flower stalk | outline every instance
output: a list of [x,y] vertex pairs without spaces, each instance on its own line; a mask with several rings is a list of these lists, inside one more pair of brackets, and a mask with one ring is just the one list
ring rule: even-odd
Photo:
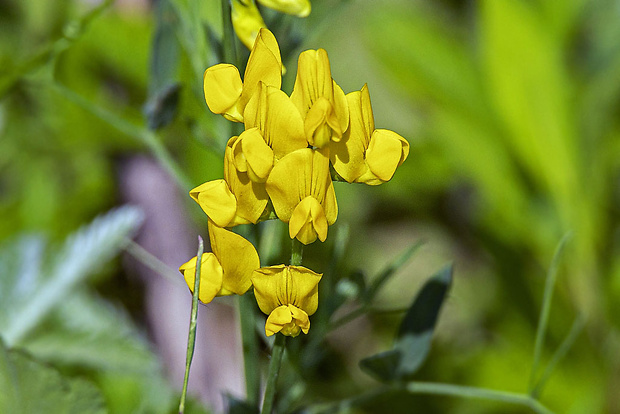
[[302,262],[303,248],[304,245],[297,239],[292,239],[291,255],[290,264],[290,265],[295,266],[301,266]]
[[285,347],[286,337],[285,335],[279,333],[276,334],[270,362],[267,382],[265,392],[261,413],[262,414],[271,414],[273,410],[277,381]]
[[183,414],[185,409],[185,403],[186,399],[190,368],[194,353],[197,324],[198,299],[199,297],[201,268],[202,256],[204,252],[204,243],[202,238],[198,236],[199,247],[197,253],[197,258],[194,282],[194,286],[192,300],[192,305],[188,338],[188,345],[186,355],[186,363],[184,379],[182,392],[179,407],[179,413]]

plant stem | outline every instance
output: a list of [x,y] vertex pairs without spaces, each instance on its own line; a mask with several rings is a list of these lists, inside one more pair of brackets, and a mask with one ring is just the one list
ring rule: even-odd
[[578,315],[575,320],[568,334],[556,351],[545,369],[543,373],[535,384],[530,394],[534,398],[538,398],[544,385],[557,365],[564,357],[568,352],[583,329],[585,323],[585,319],[583,315]]
[[302,264],[303,248],[303,244],[299,241],[297,239],[293,239],[292,241],[291,254],[290,265],[299,266]]
[[185,286],[182,276],[178,271],[175,271],[137,243],[126,237],[124,250],[134,258],[147,267],[160,275],[169,281],[180,286]]
[[285,346],[286,337],[279,333],[277,333],[275,339],[270,362],[267,382],[266,386],[264,399],[261,411],[261,414],[271,414],[274,404],[277,381]]
[[253,405],[258,406],[260,395],[260,364],[258,352],[258,342],[255,330],[255,299],[251,292],[249,292],[239,297],[238,301],[239,317],[241,329],[243,354],[247,401]]
[[530,376],[528,390],[531,395],[535,387],[537,374],[545,338],[545,334],[547,329],[552,299],[560,258],[565,245],[572,235],[571,233],[567,233],[560,242],[557,247],[549,269],[547,274],[542,306],[537,328],[532,366]]
[[194,286],[192,300],[192,304],[190,322],[188,337],[188,343],[186,355],[186,363],[184,380],[179,409],[180,414],[184,413],[190,368],[193,357],[195,345],[197,322],[198,303],[200,283],[201,265],[201,261],[204,250],[204,246],[203,239],[198,235],[198,241],[199,245],[196,260],[196,268]]
[[406,391],[410,393],[423,394],[445,395],[466,398],[483,399],[521,405],[529,408],[536,413],[541,414],[550,414],[554,413],[536,400],[528,395],[509,392],[492,390],[481,388],[439,383],[425,382],[410,382],[406,384]]

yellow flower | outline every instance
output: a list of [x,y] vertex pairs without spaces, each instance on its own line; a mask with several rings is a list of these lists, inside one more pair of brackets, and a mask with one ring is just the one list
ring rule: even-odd
[[322,275],[300,266],[292,266],[278,265],[255,270],[251,278],[257,303],[262,312],[268,315],[265,327],[267,337],[279,332],[285,335],[295,337],[301,332],[308,333],[310,326],[309,316],[316,312],[318,305],[318,284]]
[[327,236],[328,225],[332,225],[336,220],[338,211],[334,189],[329,170],[329,160],[326,154],[327,150],[316,150],[305,148],[291,153],[282,158],[273,168],[266,183],[266,188],[278,217],[283,221],[289,223],[289,234],[291,238],[296,238],[306,245],[313,242],[318,238],[324,242]]
[[258,0],[259,3],[265,6],[284,13],[294,15],[298,17],[306,17],[310,14],[311,10],[311,5],[309,0]]
[[265,84],[279,89],[281,87],[282,63],[278,44],[273,34],[268,29],[261,29],[259,32],[249,57],[244,76],[243,82],[238,70],[233,64],[218,64],[207,69],[204,74],[204,92],[207,105],[213,113],[222,114],[226,119],[237,122],[243,122],[243,115],[245,107],[261,81]]
[[241,172],[247,172],[251,180],[258,182],[265,182],[275,162],[290,152],[307,147],[301,116],[287,95],[278,88],[268,86],[260,82],[258,89],[248,103],[244,113],[245,130],[239,137],[232,148],[234,165]]
[[201,207],[206,214],[219,227],[230,227],[240,224],[257,223],[268,202],[268,197],[264,183],[258,183],[250,180],[248,173],[237,170],[233,165],[234,161],[233,148],[240,137],[235,136],[228,141],[224,162],[224,178],[207,182],[191,190],[190,195]]
[[[217,296],[221,296],[235,294],[242,295],[250,288],[252,272],[260,267],[259,257],[253,245],[241,236],[220,227],[209,221],[209,235],[212,252],[203,254],[201,261],[199,299],[204,303],[209,303]],[[179,268],[192,292],[194,287],[197,257],[194,257]]]
[[392,131],[384,129],[375,129],[373,114],[367,84],[361,90],[346,94],[350,116],[350,124],[341,141],[330,144],[330,158],[336,172],[348,182],[357,182],[376,185],[389,181],[392,177],[397,167],[403,163],[409,154],[409,144],[403,137]]
[[332,78],[327,52],[323,49],[303,51],[299,56],[297,74],[294,89],[291,95],[291,99],[304,118],[304,127],[307,139],[310,144],[318,148],[324,147],[331,141],[339,141],[347,127],[349,118],[345,94]]

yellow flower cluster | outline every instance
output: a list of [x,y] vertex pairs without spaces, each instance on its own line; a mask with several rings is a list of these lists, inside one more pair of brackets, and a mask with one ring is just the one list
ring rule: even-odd
[[[290,97],[281,90],[282,63],[278,44],[272,32],[261,28],[256,39],[242,80],[236,66],[220,63],[207,69],[204,75],[205,101],[212,112],[223,115],[227,120],[244,123],[244,131],[228,141],[225,152],[224,178],[207,182],[191,190],[190,195],[209,217],[210,239],[213,252],[202,256],[200,301],[207,303],[217,295],[244,294],[252,284],[260,309],[267,314],[266,335],[278,332],[292,336],[309,332],[309,317],[316,311],[318,300],[318,285],[321,275],[300,266],[276,266],[260,268],[258,255],[251,243],[226,228],[240,224],[257,223],[272,211],[289,226],[289,236],[306,245],[327,238],[328,227],[336,221],[338,209],[329,165],[346,181],[376,185],[390,180],[396,169],[408,157],[409,143],[394,131],[375,129],[368,88],[345,94],[332,78],[327,54],[324,49],[304,51],[300,56],[294,89]],[[196,257],[180,267],[189,286],[193,289]]]

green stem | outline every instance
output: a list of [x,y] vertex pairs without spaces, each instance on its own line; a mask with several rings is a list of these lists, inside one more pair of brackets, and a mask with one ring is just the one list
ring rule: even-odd
[[303,248],[303,244],[299,241],[297,239],[293,239],[292,241],[291,254],[290,265],[299,266],[302,264]]
[[192,304],[190,322],[188,337],[188,343],[186,355],[186,363],[184,380],[180,403],[179,406],[179,413],[183,414],[185,409],[185,404],[188,384],[190,368],[193,357],[195,345],[197,322],[198,301],[200,285],[201,261],[204,250],[204,243],[202,238],[198,235],[198,241],[199,245],[196,260],[196,268],[194,286],[192,300]]
[[568,334],[556,351],[539,379],[534,386],[530,394],[534,398],[538,398],[542,390],[542,388],[551,375],[556,366],[564,357],[568,352],[583,329],[585,322],[583,315],[578,315],[573,324]]
[[537,328],[532,366],[530,374],[528,390],[531,395],[536,385],[536,378],[544,344],[545,334],[547,329],[553,293],[558,271],[560,257],[565,245],[571,236],[571,233],[567,233],[560,242],[557,247],[549,269],[547,274],[542,306]]
[[261,411],[261,414],[271,414],[273,410],[277,381],[284,351],[286,338],[283,334],[277,333],[275,339],[270,362],[267,382],[266,386],[264,399]]
[[137,243],[128,238],[125,240],[126,244],[124,250],[145,266],[167,279],[167,280],[180,286],[185,286],[185,283],[178,271],[175,271]]
[[385,309],[375,308],[365,305],[357,308],[341,317],[330,324],[330,330],[333,330],[354,320],[366,313],[370,314],[379,315],[385,315],[405,313],[409,309],[408,307],[389,309]]
[[406,384],[406,389],[409,393],[422,394],[444,395],[457,397],[479,399],[489,400],[520,405],[530,408],[534,412],[540,414],[550,414],[554,413],[536,400],[528,395],[509,392],[492,390],[481,388],[439,383],[425,382],[410,382]]
[[239,297],[239,317],[241,329],[244,364],[244,370],[246,387],[247,401],[254,406],[258,406],[260,395],[260,366],[259,355],[257,351],[259,346],[255,328],[255,300],[251,292],[249,292]]

